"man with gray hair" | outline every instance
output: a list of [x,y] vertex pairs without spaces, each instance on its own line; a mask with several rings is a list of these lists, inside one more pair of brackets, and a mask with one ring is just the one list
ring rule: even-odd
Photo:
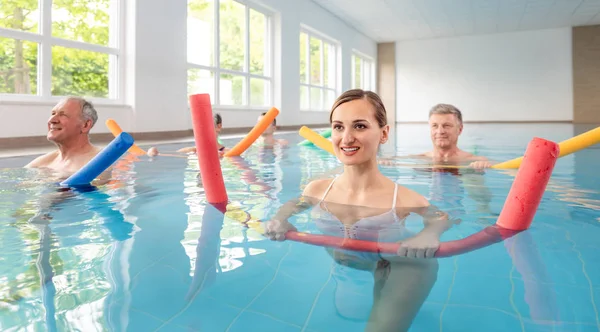
[[89,134],[90,131],[97,121],[98,117],[93,105],[88,101],[79,97],[68,97],[63,99],[52,109],[50,118],[47,123],[47,139],[55,144],[58,149],[41,156],[35,159],[25,166],[27,168],[47,168],[58,172],[70,174],[74,173],[84,166],[101,151],[101,148],[95,146],[90,143]]
[[486,168],[491,167],[491,163],[487,158],[471,154],[458,148],[458,139],[463,129],[463,120],[461,111],[453,105],[447,104],[437,104],[429,111],[429,121],[430,135],[433,145],[433,150],[421,155],[446,163],[459,163],[467,161],[471,162],[469,166],[475,168]]

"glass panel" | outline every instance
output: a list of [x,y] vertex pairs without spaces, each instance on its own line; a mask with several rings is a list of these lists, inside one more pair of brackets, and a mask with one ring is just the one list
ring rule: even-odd
[[311,37],[310,40],[310,76],[311,74],[310,84],[317,85],[322,85],[321,78],[321,40]]
[[261,79],[254,78],[250,78],[250,104],[254,106],[269,106],[270,102],[270,81]]
[[328,43],[324,43],[324,65],[323,63],[324,71],[324,85],[327,87],[335,87],[336,81],[335,73],[336,69],[336,57],[335,46]]
[[301,86],[300,89],[300,109],[304,110],[308,110],[309,108],[309,100],[308,91],[309,91],[307,86]]
[[314,87],[310,89],[310,109],[313,110],[321,110],[323,109],[322,96],[322,90],[319,88],[314,88]]
[[219,97],[221,105],[235,105],[237,106],[246,105],[246,92],[245,83],[246,81],[244,76],[233,75],[229,74],[221,74],[219,82]]
[[52,49],[52,95],[60,96],[71,95],[107,98],[109,97],[109,54],[55,46]]
[[52,35],[56,37],[107,46],[109,45],[110,8],[112,0],[52,0]]
[[39,19],[38,0],[32,0],[25,1],[17,0],[2,0],[0,3],[0,27],[29,32],[38,33]]
[[220,38],[219,55],[221,68],[240,71],[244,71],[245,51],[245,41],[246,37],[245,24],[245,6],[233,0],[220,0],[220,17],[219,30]]
[[364,60],[366,61],[363,61],[363,85],[365,90],[372,90],[372,73],[371,75],[372,62],[368,61]]
[[308,39],[307,34],[304,33],[300,33],[300,82],[303,83],[308,83],[307,76],[307,47]]
[[29,94],[37,94],[37,73],[38,51],[38,44],[34,42],[20,40],[0,37],[0,93]]
[[207,70],[194,68],[192,69],[188,69],[188,95],[195,94],[207,93],[210,95],[211,101],[214,105],[215,100],[214,91],[215,84],[214,77],[214,72]]
[[362,59],[359,57],[355,57],[354,66],[354,74],[355,88],[362,88],[361,73],[361,65]]
[[188,0],[187,33],[187,56],[188,62],[208,66],[214,66],[215,53],[214,46],[215,42],[214,19],[214,0]]
[[265,70],[266,62],[268,58],[267,43],[267,33],[268,29],[267,24],[267,16],[254,10],[250,9],[250,52],[250,73],[261,75],[266,75]]
[[325,99],[324,103],[325,103],[324,107],[326,110],[330,110],[333,105],[333,104],[335,101],[336,96],[335,95],[335,91],[331,90],[326,90],[325,93]]

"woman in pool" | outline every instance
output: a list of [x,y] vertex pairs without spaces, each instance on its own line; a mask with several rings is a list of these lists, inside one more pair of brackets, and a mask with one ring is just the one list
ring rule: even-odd
[[[222,116],[217,112],[214,116],[214,122],[215,134],[217,137],[217,148],[219,156],[223,156],[228,149],[223,145],[219,141],[219,136],[222,129]],[[178,153],[196,154],[196,146],[186,147],[177,150]],[[148,156],[152,157],[156,156],[160,154],[156,147],[152,147],[148,149],[147,154]]]
[[[367,329],[396,331],[408,329],[435,282],[438,268],[437,260],[431,258],[439,247],[441,234],[450,227],[447,215],[432,207],[422,195],[395,183],[378,170],[377,153],[379,146],[387,142],[389,133],[386,110],[378,95],[372,92],[356,89],[344,92],[335,102],[330,113],[330,122],[333,130],[331,137],[335,154],[344,165],[343,172],[332,179],[321,179],[310,182],[305,188],[301,198],[284,204],[271,220],[265,223],[265,234],[273,240],[285,240],[285,232],[296,229],[287,219],[293,215],[311,207],[313,219],[319,228],[330,235],[371,240],[402,241],[397,255],[382,256],[353,252],[339,251],[329,252],[337,261],[357,269],[372,271],[375,278],[375,289],[374,300]],[[404,220],[412,212],[422,216],[426,227],[415,235],[404,227]]]

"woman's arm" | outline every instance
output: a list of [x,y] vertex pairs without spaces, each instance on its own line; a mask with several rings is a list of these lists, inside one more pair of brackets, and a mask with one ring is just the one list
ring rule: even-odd
[[301,197],[289,201],[282,205],[273,217],[268,221],[263,223],[265,231],[264,235],[268,237],[272,240],[276,240],[281,241],[285,239],[285,234],[288,231],[294,231],[298,230],[288,221],[289,218],[306,210],[318,203],[318,200],[313,197],[319,197],[319,193],[323,192],[323,187],[331,180],[327,179],[325,180],[318,180],[310,182],[304,189]]
[[411,190],[405,189],[408,191],[398,197],[399,201],[403,201],[403,206],[410,206],[409,211],[419,214],[423,217],[424,226],[423,230],[414,236],[401,242],[398,252],[398,256],[413,258],[432,258],[439,247],[440,243],[440,236],[451,227],[452,223],[447,214],[429,203],[425,197]]

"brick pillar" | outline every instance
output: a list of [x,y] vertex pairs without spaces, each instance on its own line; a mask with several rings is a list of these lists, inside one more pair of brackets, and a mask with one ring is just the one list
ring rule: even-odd
[[573,123],[600,123],[600,25],[589,26],[573,27],[572,32],[572,46],[574,110],[573,119]]

